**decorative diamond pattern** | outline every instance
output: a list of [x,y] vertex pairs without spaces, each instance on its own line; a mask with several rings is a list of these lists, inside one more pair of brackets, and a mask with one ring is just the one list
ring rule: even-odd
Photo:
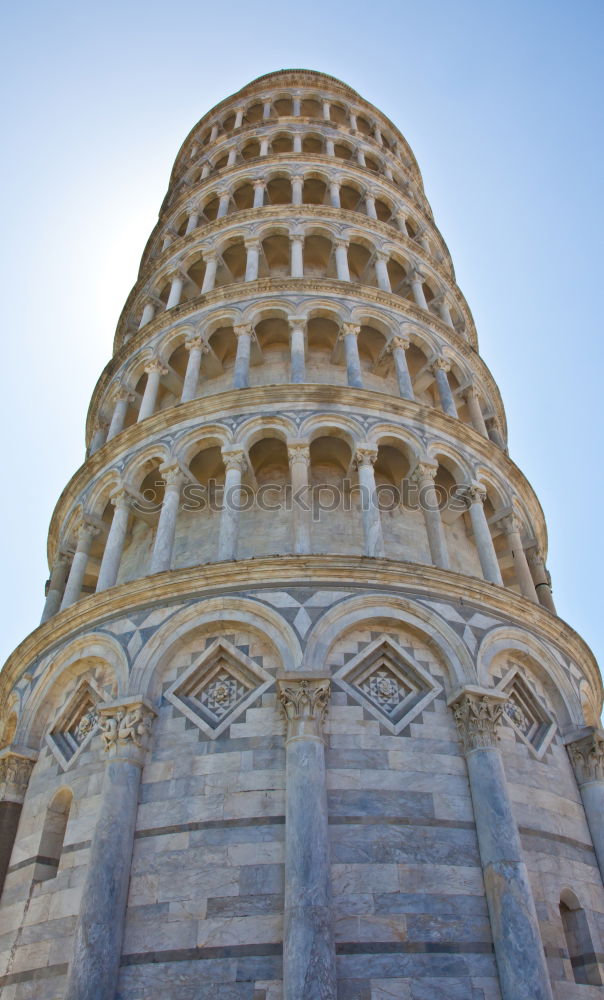
[[253,661],[241,650],[225,639],[216,639],[199,656],[195,657],[191,665],[165,692],[165,699],[214,740],[259,697],[273,682],[273,678],[257,663]]
[[543,756],[551,743],[557,727],[554,719],[522,675],[521,668],[514,666],[501,681],[497,689],[509,696],[504,708],[504,715],[522,742],[524,742],[539,759]]
[[353,658],[347,661],[334,677],[338,684],[382,722],[390,732],[398,733],[432,702],[442,688],[418,662],[386,635],[380,635],[367,645]]
[[72,766],[82,750],[90,741],[98,726],[98,717],[97,704],[103,699],[88,681],[81,683],[62,711],[47,738],[47,743],[64,771]]

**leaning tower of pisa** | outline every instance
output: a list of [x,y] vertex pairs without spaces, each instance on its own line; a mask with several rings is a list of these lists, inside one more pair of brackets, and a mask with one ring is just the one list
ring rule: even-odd
[[58,499],[47,542],[50,571],[42,622],[13,653],[0,675],[0,991],[4,1000],[565,1000],[600,997],[604,965],[604,735],[599,727],[603,685],[590,649],[556,613],[547,569],[545,516],[529,483],[507,452],[505,415],[498,388],[478,352],[476,329],[426,197],[414,155],[395,125],[351,88],[322,73],[290,69],[259,78],[203,116],[184,142],[88,413],[86,458]]

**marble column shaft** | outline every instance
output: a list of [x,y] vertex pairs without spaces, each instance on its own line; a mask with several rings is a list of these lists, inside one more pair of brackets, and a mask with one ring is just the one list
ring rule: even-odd
[[155,411],[161,378],[162,374],[167,374],[167,369],[157,360],[153,360],[145,366],[145,371],[147,375],[147,379],[138,415],[137,423],[153,415]]
[[290,244],[290,264],[291,276],[295,278],[300,278],[304,277],[304,239],[303,235],[296,234],[291,237]]
[[159,470],[165,480],[165,491],[156,533],[149,574],[162,572],[170,569],[171,565],[181,488],[184,480],[181,468],[177,465],[163,467]]
[[69,561],[66,553],[60,553],[55,561],[51,574],[48,592],[46,598],[41,619],[41,623],[46,621],[55,614],[57,613],[60,607],[66,583],[69,565]]
[[284,1000],[335,1000],[337,994],[334,931],[331,898],[326,777],[322,726],[330,692],[330,678],[320,674],[287,673],[278,678],[278,695],[287,720],[286,747],[286,798],[285,893],[283,946],[283,982]]
[[126,387],[120,387],[117,392],[112,416],[107,436],[107,442],[120,433],[123,428],[128,408],[133,398],[132,394]]
[[130,511],[130,499],[126,490],[120,489],[111,499],[114,509],[113,517],[106,542],[98,577],[96,589],[97,593],[110,588],[116,584],[128,526]]
[[99,528],[87,521],[83,521],[78,531],[78,542],[71,566],[61,605],[61,611],[77,601],[80,597],[93,539],[99,532]]
[[573,734],[565,740],[569,756],[574,770],[602,879],[604,883],[604,731],[592,727],[588,727],[578,734]]
[[294,554],[305,554],[311,551],[310,520],[311,516],[311,499],[308,487],[308,471],[310,463],[309,446],[307,442],[290,441],[287,445],[292,491],[292,508],[294,543]]
[[521,525],[517,518],[513,516],[504,518],[503,525],[506,533],[509,549],[513,559],[516,579],[522,595],[535,604],[539,603],[535,587],[521,539]]
[[363,388],[363,381],[359,355],[357,338],[360,332],[360,327],[350,324],[344,324],[341,335],[344,345],[347,373],[347,377],[348,385],[359,388]]
[[236,558],[239,528],[242,473],[246,465],[246,461],[243,451],[237,448],[225,448],[222,453],[226,471],[224,489],[223,505],[221,513],[218,544],[218,560],[231,560]]
[[305,364],[305,318],[289,317],[290,332],[290,379],[292,383],[304,383],[306,379]]
[[465,391],[465,398],[472,424],[474,428],[485,438],[489,437],[481,407],[479,402],[477,390],[472,386]]
[[450,369],[450,364],[447,359],[439,358],[434,362],[433,369],[434,374],[437,384],[441,406],[444,413],[455,418],[458,417],[456,405],[451,390],[447,374]]
[[399,392],[400,396],[405,399],[414,400],[414,395],[412,383],[407,363],[406,352],[410,344],[409,340],[403,337],[395,336],[389,344],[394,362]]
[[496,741],[506,695],[479,688],[467,688],[454,694],[449,702],[453,710],[465,753],[479,848],[501,990],[502,1000],[552,1000],[552,992],[534,900],[511,803],[501,756]]
[[247,254],[246,260],[245,281],[248,282],[258,279],[259,262],[260,244],[256,241],[245,243]]
[[431,557],[434,565],[439,568],[448,569],[450,565],[449,558],[434,480],[438,470],[437,466],[421,462],[414,471],[413,478],[419,487],[419,504],[423,514]]
[[337,274],[338,279],[348,282],[350,281],[350,275],[348,261],[348,242],[341,240],[337,240],[335,244],[335,254]]
[[70,964],[64,1000],[114,1000],[121,954],[141,772],[145,757],[151,725],[155,712],[149,704],[137,698],[125,702],[108,704],[100,707],[101,737],[107,757],[103,779],[99,816],[93,833],[82,898],[75,931],[73,956]]
[[216,254],[209,254],[204,257],[205,265],[206,265],[201,290],[201,294],[204,294],[214,289],[215,284],[218,261]]
[[249,383],[249,372],[251,348],[253,329],[250,325],[234,327],[234,331],[237,338],[237,345],[233,376],[233,388],[239,389],[248,387]]
[[553,614],[557,613],[551,590],[551,584],[549,574],[546,568],[543,553],[536,547],[528,552],[528,560],[539,603]]
[[198,387],[201,364],[203,354],[208,352],[208,348],[203,342],[201,337],[194,337],[189,339],[185,343],[185,347],[189,353],[180,402],[184,403],[196,398],[198,393]]
[[373,557],[384,557],[384,546],[373,464],[377,457],[377,449],[370,446],[361,446],[357,448],[356,457],[357,470],[361,495],[360,500],[364,539],[364,554]]
[[503,586],[503,582],[491,534],[484,511],[483,505],[486,498],[486,492],[479,486],[474,485],[468,488],[468,494],[470,501],[469,511],[478,554],[484,578],[487,581]]

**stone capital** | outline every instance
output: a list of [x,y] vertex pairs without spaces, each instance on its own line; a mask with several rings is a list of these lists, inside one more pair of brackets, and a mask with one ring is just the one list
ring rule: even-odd
[[165,489],[176,489],[180,490],[185,478],[182,468],[178,462],[172,462],[169,464],[161,465],[158,470],[162,477],[165,483]]
[[203,355],[209,353],[209,347],[200,335],[196,335],[188,338],[184,341],[184,346],[187,351],[200,350]]
[[234,448],[227,447],[222,449],[222,456],[226,471],[233,469],[243,472],[247,466],[247,459],[243,449],[234,447]]
[[356,339],[359,335],[361,330],[361,326],[350,323],[342,323],[341,333],[339,334],[339,338],[342,339],[348,336],[354,336]]
[[476,482],[466,485],[463,491],[470,502],[483,504],[485,502],[487,494],[486,490],[482,484]]
[[100,527],[91,519],[86,516],[84,516],[81,523],[76,530],[78,545],[84,545],[92,541],[96,536],[100,534]]
[[516,514],[508,514],[501,519],[501,524],[506,534],[509,535],[513,533],[521,534],[522,530],[522,525],[520,520]]
[[0,801],[8,801],[18,803],[23,803],[32,770],[38,755],[32,751],[20,751],[15,748],[8,747],[0,751]]
[[149,375],[150,374],[156,372],[160,374],[160,375],[164,375],[168,373],[168,368],[162,364],[160,360],[156,358],[151,359],[145,364],[144,369],[145,373]]
[[377,458],[378,451],[375,446],[368,444],[362,444],[356,447],[355,460],[357,467],[366,466],[373,466]]
[[567,743],[567,749],[579,786],[594,781],[604,781],[604,731],[593,729],[586,735]]
[[108,758],[126,760],[139,766],[143,766],[153,720],[157,713],[150,703],[136,696],[119,702],[106,703],[99,706],[99,726],[104,751]]
[[498,739],[498,731],[502,718],[507,695],[492,690],[475,687],[466,687],[452,695],[448,702],[453,712],[465,754],[474,750],[495,747]]
[[111,496],[110,499],[111,504],[116,508],[129,506],[131,501],[131,495],[124,486],[119,486]]
[[293,329],[305,328],[307,320],[305,316],[290,315],[286,318],[288,319],[289,326]]
[[308,467],[310,463],[310,457],[309,442],[305,441],[288,441],[287,446],[288,460],[290,465],[301,463]]
[[251,324],[244,324],[233,327],[234,333],[237,338],[246,336],[251,338],[253,335],[254,329]]
[[418,462],[413,471],[411,477],[414,481],[421,485],[421,483],[429,479],[433,482],[438,472],[438,466],[436,463],[424,462]]
[[349,246],[349,240],[341,237],[334,239],[334,248],[343,248],[347,250]]
[[311,739],[312,740],[323,740],[323,723],[327,713],[331,687],[331,679],[328,675],[317,673],[308,673],[288,672],[277,677],[278,697],[287,722],[287,732],[286,741]]
[[119,384],[114,391],[114,402],[122,401],[126,401],[130,404],[134,402],[135,396],[131,388],[123,384]]
[[477,399],[479,394],[476,385],[472,383],[465,388],[462,392],[462,398],[467,401],[471,398]]
[[244,245],[246,250],[254,250],[259,252],[261,245],[261,241],[257,238],[252,237],[244,240]]
[[443,356],[442,356],[437,358],[433,361],[432,366],[435,373],[438,368],[446,373],[450,371],[451,367],[451,360]]
[[389,342],[388,346],[390,350],[398,349],[402,349],[404,351],[408,350],[410,346],[410,342],[409,338],[402,335],[394,335]]
[[256,188],[264,188],[266,185],[266,179],[263,177],[259,178],[257,178],[253,180],[253,187]]

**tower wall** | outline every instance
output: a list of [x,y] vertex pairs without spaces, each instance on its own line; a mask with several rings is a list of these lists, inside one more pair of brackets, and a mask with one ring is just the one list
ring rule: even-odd
[[0,870],[4,851],[7,869],[0,905],[0,987],[7,1000],[199,998],[226,1000],[437,1000],[596,997],[601,988],[604,918],[604,741],[598,726],[603,685],[591,651],[555,611],[545,560],[548,534],[538,498],[507,452],[505,414],[496,384],[478,353],[475,325],[430,209],[413,154],[393,124],[343,83],[321,74],[287,70],[255,81],[205,116],[186,139],[116,333],[113,356],[98,382],[88,414],[86,459],[60,496],[48,533],[50,575],[42,624],[15,651],[0,674],[3,749],[0,753]]

